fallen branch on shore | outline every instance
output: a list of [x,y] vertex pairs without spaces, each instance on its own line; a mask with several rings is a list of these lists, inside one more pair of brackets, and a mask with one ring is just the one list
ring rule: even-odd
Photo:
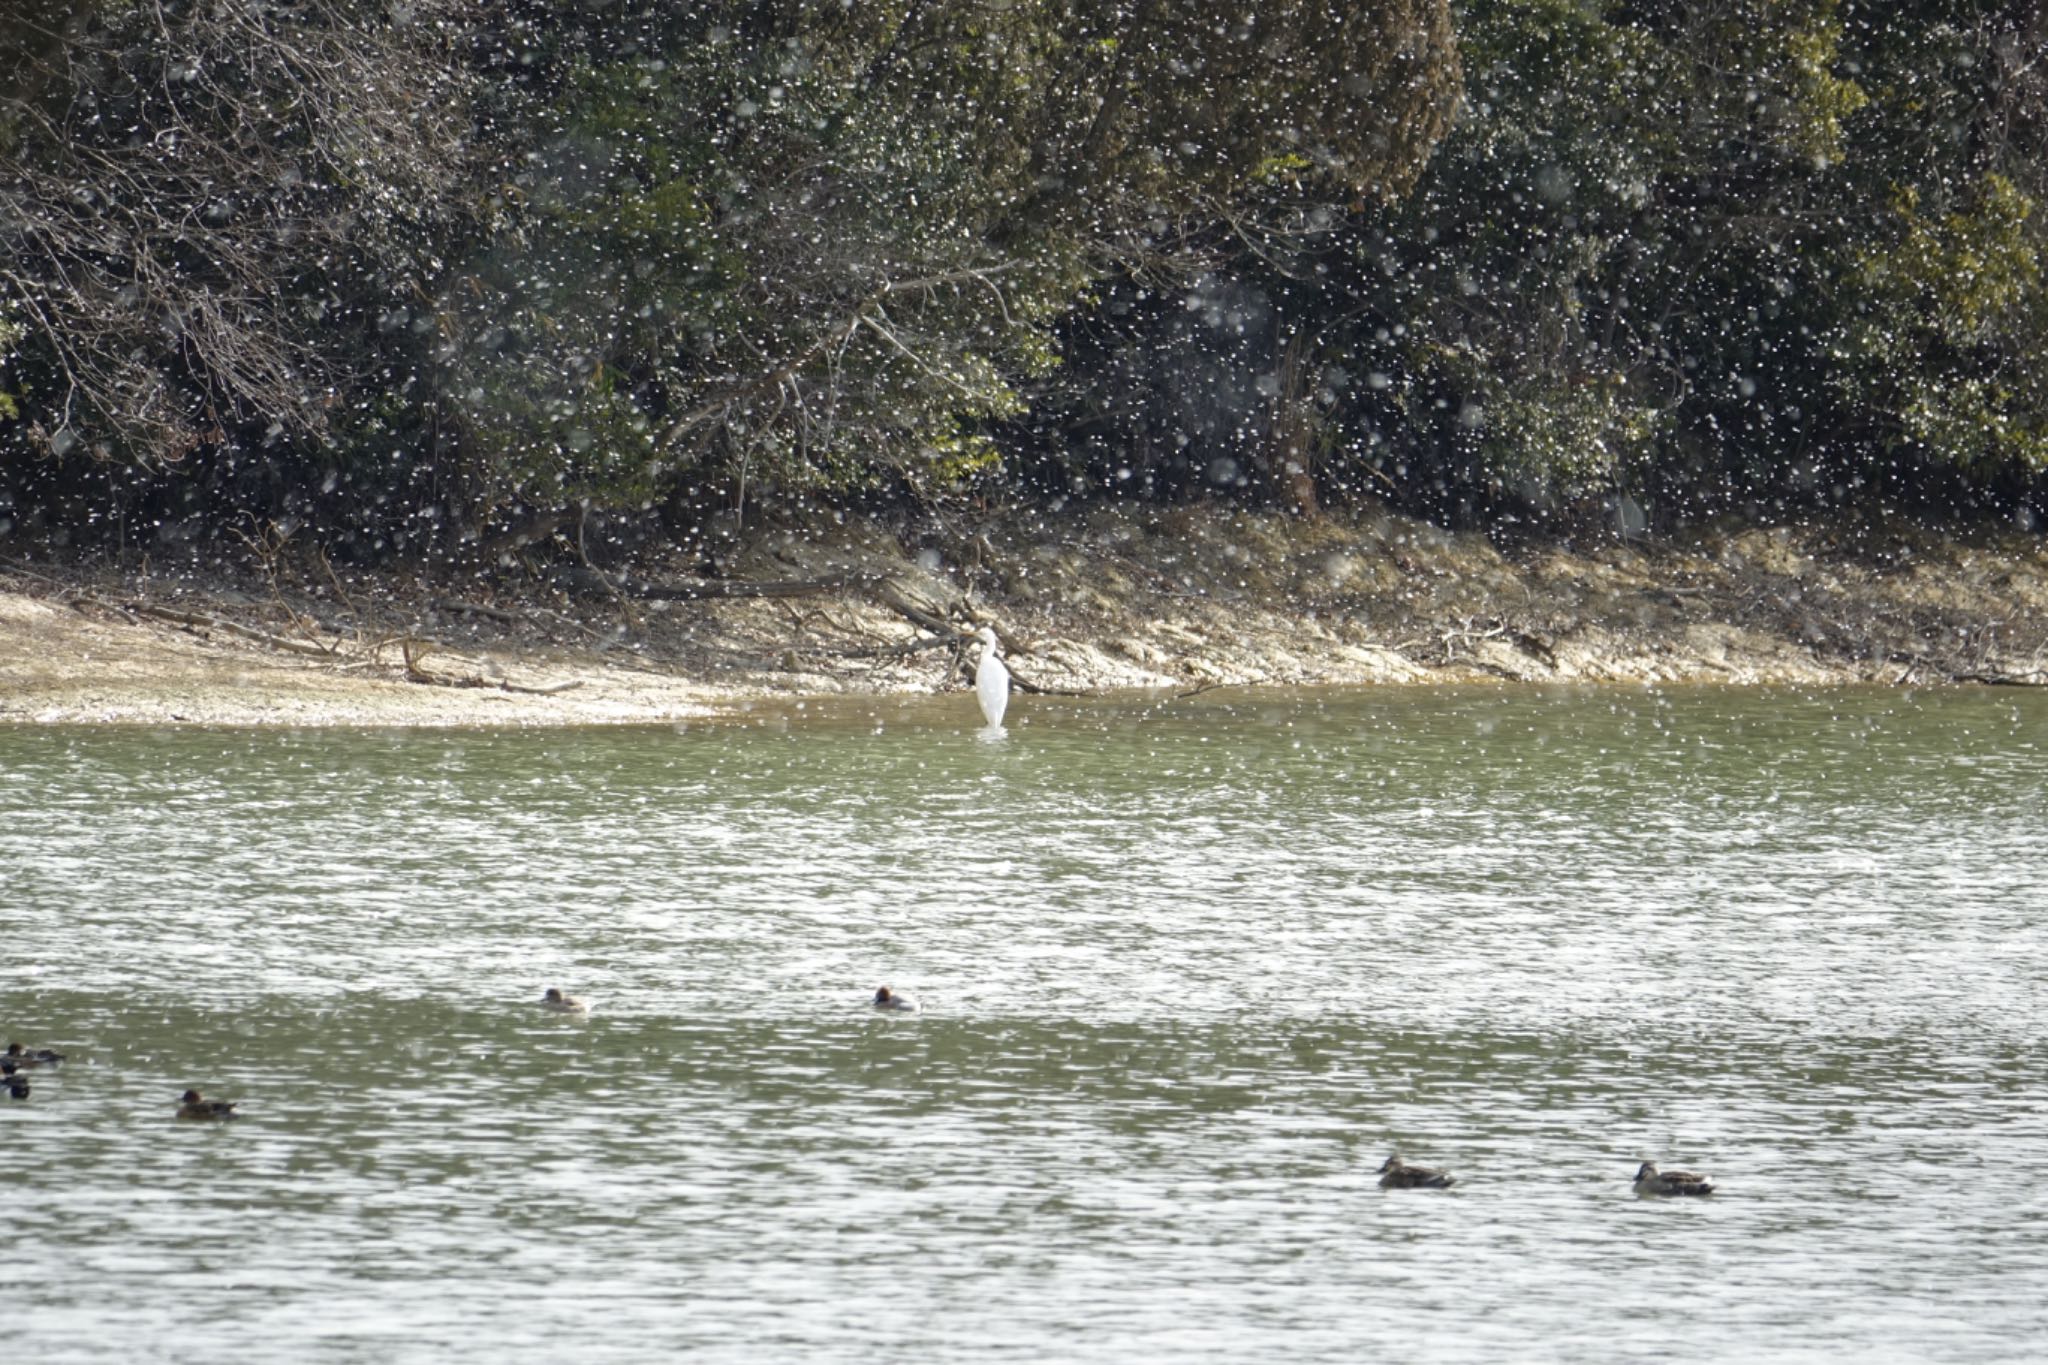
[[567,567],[554,574],[551,581],[567,591],[589,595],[614,595],[646,601],[677,601],[723,599],[795,597],[874,585],[883,576],[872,574],[843,574],[810,579],[754,580],[699,579],[680,582],[662,582],[611,576],[590,568]]
[[1012,685],[1019,690],[1029,694],[1068,697],[1095,697],[1105,695],[1104,690],[1099,688],[1081,689],[1058,688],[1034,682],[1027,677],[1018,675],[1013,663],[1009,668]]
[[158,607],[142,602],[112,603],[88,593],[82,593],[72,600],[74,605],[89,605],[131,616],[159,620],[193,629],[215,630],[284,651],[328,659],[338,657],[339,642],[332,646],[309,640],[287,637],[238,623],[210,613],[190,612]]
[[932,650],[956,645],[959,641],[943,636],[937,636],[884,646],[862,646],[811,650],[807,652],[829,657],[856,659],[900,659]]
[[400,642],[407,680],[421,684],[462,689],[488,689],[523,695],[551,696],[579,688],[584,684],[580,679],[543,687],[532,687],[486,678],[479,674],[455,674],[438,672],[425,667],[422,661],[427,653],[423,642],[407,639]]
[[528,612],[508,610],[468,601],[446,598],[434,598],[429,601],[429,608],[436,612],[451,615],[475,615],[507,625],[531,623],[532,618]]

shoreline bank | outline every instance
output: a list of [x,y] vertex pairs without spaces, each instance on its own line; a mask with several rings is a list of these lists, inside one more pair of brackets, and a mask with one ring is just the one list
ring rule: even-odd
[[[957,631],[970,620],[995,625],[1022,692],[1203,691],[1218,687],[1510,682],[1769,685],[2048,683],[2048,543],[2020,534],[1971,540],[1891,527],[1881,536],[1832,528],[1734,528],[1674,543],[1551,544],[1505,555],[1485,538],[1378,513],[1310,520],[1221,509],[1186,508],[909,532],[871,522],[754,532],[710,585],[676,563],[565,584],[522,562],[460,580],[409,572],[342,574],[316,555],[194,567],[96,562],[8,552],[0,560],[0,723],[297,726],[561,726],[670,723],[732,714],[770,698],[931,693],[967,685]],[[769,588],[776,596],[690,596]]]

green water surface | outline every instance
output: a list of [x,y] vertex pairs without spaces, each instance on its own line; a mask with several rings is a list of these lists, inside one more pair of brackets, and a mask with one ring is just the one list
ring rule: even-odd
[[[933,1360],[2032,1359],[2048,1335],[2048,1106],[2041,1047],[2048,1016],[2048,696],[2017,692],[1381,691],[1096,703],[1018,698],[1003,738],[976,733],[969,698],[769,706],[736,723],[658,730],[495,733],[0,729],[0,1029],[69,1058],[0,1112],[8,1169],[9,1356],[21,1360],[497,1361],[519,1350],[595,1360],[816,1360],[884,1351]],[[1709,1171],[1722,1189],[1707,1201],[1638,1201],[1629,1180],[1642,1159]],[[1381,1193],[1373,1171],[1392,1150],[1459,1175],[1447,1193]],[[235,1124],[176,1123],[174,1099],[188,1085],[242,1102]],[[882,1016],[864,1004],[881,982],[923,997],[921,1016]],[[549,984],[594,998],[587,1023],[537,1007]]]

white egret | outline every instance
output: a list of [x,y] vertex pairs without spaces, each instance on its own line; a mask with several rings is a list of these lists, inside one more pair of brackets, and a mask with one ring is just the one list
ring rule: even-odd
[[981,711],[989,729],[1001,729],[1010,689],[1010,673],[997,655],[998,641],[992,628],[983,625],[973,636],[982,646],[975,674],[976,691]]

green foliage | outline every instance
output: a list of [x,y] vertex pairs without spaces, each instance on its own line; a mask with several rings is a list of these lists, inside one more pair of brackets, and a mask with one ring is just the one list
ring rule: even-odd
[[988,473],[998,459],[986,427],[1023,409],[1020,386],[1059,364],[1052,328],[1140,223],[1192,213],[1276,178],[1316,174],[1352,193],[1383,193],[1411,175],[1449,106],[1451,50],[1439,0],[1376,0],[1341,18],[1319,3],[1277,3],[1220,25],[1163,3],[1013,5],[946,0],[840,7],[794,3],[625,6],[571,41],[556,20],[552,63],[518,116],[528,134],[499,233],[443,291],[448,382],[474,444],[492,450],[500,497],[637,499],[704,469],[789,489],[900,485],[924,495]]
[[2044,297],[2039,206],[2003,175],[1988,174],[1977,184],[1974,201],[1937,216],[1923,212],[1920,194],[1910,188],[1897,194],[1890,217],[1891,239],[1856,252],[1851,278],[1860,309],[1837,329],[1842,387],[1849,400],[1879,406],[1893,415],[1896,440],[1939,462],[1972,468],[2015,463],[2034,470],[2048,469],[2048,405],[2041,396],[2048,383],[2048,297]]
[[[1428,450],[1447,448],[1485,484],[1570,497],[1601,490],[1642,469],[1655,442],[1671,426],[1663,389],[1641,355],[1642,323],[1630,316],[1628,284],[1616,277],[1658,264],[1641,256],[1642,229],[1669,168],[1686,157],[1683,126],[1643,126],[1643,92],[1672,85],[1673,56],[1643,31],[1606,22],[1569,0],[1472,5],[1463,34],[1470,80],[1467,113],[1413,200],[1356,240],[1374,327],[1352,342],[1355,363],[1388,382],[1362,402],[1398,449],[1428,465]],[[1413,417],[1444,408],[1454,415],[1449,424]]]
[[[1260,166],[1262,184],[1238,192],[1230,222],[1239,245],[1199,280],[1176,288],[1134,278],[1107,312],[1069,323],[1078,374],[1035,393],[1041,447],[1049,419],[1068,435],[1047,461],[1066,487],[1229,488],[1282,497],[1265,450],[1287,421],[1243,380],[1282,372],[1281,349],[1306,336],[1324,381],[1313,390],[1324,494],[1375,492],[1448,517],[1499,504],[1546,507],[1627,493],[1669,515],[1789,499],[1849,498],[1958,470],[1987,488],[2040,469],[2048,375],[2044,375],[2043,199],[2048,101],[2028,56],[2044,47],[2038,9],[1965,3],[1879,4],[1847,0],[1469,0],[1457,10],[1467,88],[1460,118],[1408,198],[1392,205],[1345,204],[1278,148]],[[1239,335],[1186,323],[1224,297]],[[1291,226],[1261,234],[1243,225],[1293,214]]]
[[2041,342],[2048,313],[2038,188],[2043,170],[2040,111],[2010,107],[2026,41],[1989,6],[1907,5],[1743,0],[1591,7],[1562,0],[1475,0],[1460,11],[1469,79],[1467,112],[1409,203],[1368,222],[1353,241],[1360,269],[1335,307],[1363,318],[1347,344],[1356,365],[1389,378],[1354,407],[1416,470],[1538,498],[1579,497],[1618,483],[1685,502],[1854,490],[1901,454],[1991,479],[2012,468],[2040,469],[2048,395]]
[[1856,81],[1841,74],[1843,30],[1836,5],[1830,2],[1811,14],[1804,25],[1791,28],[1785,35],[1785,49],[1794,73],[1794,107],[1801,116],[1793,121],[1787,144],[1819,164],[1841,160],[1845,153],[1846,121],[1869,104],[1868,96]]
[[1627,392],[1623,376],[1612,374],[1506,380],[1472,363],[1474,356],[1451,357],[1441,370],[1465,395],[1457,417],[1490,480],[1527,493],[1542,489],[1572,498],[1638,482],[1672,425],[1670,412]]
[[1224,491],[1299,505],[1369,489],[1448,516],[1496,502],[1542,506],[1627,493],[1664,510],[1841,496],[1926,475],[2009,489],[2048,473],[2048,95],[2038,69],[2048,18],[2010,0],[1435,0],[1280,0],[1228,10],[1156,0],[609,0],[604,4],[256,0],[235,6],[27,0],[49,23],[0,36],[0,346],[0,460],[117,462],[162,491],[184,479],[225,500],[335,506],[353,523],[476,522],[521,505],[681,502],[692,487],[944,494],[1024,472],[1053,490]]

